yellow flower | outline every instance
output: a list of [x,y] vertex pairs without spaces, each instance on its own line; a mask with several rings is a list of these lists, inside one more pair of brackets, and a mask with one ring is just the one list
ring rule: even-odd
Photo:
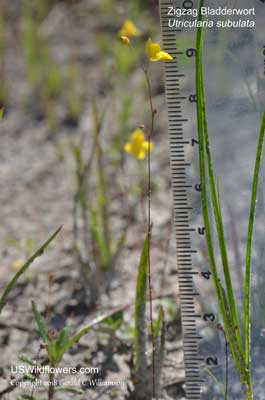
[[173,59],[173,57],[169,54],[161,49],[160,45],[157,43],[151,42],[153,41],[149,38],[146,44],[146,51],[151,61],[160,61],[158,60],[165,61],[169,61]]
[[11,267],[13,271],[17,271],[22,267],[23,263],[24,262],[20,259],[16,259],[16,260],[12,262]]
[[[146,152],[148,152],[149,147],[149,143],[145,139],[145,137],[143,131],[139,129],[137,129],[133,131],[131,141],[130,143],[125,144],[124,148],[127,153],[129,153],[133,154],[136,158],[140,160],[145,158]],[[153,147],[153,143],[150,143],[150,151],[152,151]]]
[[125,21],[120,31],[119,30],[119,34],[120,38],[122,36],[130,37],[134,36],[138,36],[140,35],[140,31],[131,20],[125,20]]
[[122,36],[124,35],[120,36],[120,39],[122,43],[126,44],[130,44],[130,39],[126,36]]

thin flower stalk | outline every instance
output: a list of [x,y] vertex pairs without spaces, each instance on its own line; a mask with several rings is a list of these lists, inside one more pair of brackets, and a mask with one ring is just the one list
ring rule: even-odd
[[[147,256],[148,270],[147,274],[150,312],[150,324],[152,348],[152,386],[153,398],[155,399],[157,395],[156,390],[155,352],[155,336],[153,320],[152,278],[151,271],[151,230],[152,226],[151,219],[151,152],[153,148],[153,144],[151,140],[154,130],[154,124],[156,112],[153,103],[151,85],[148,71],[148,67],[141,66],[144,74],[147,86],[150,109],[151,123],[147,138],[147,142],[144,141],[144,134],[138,130],[134,131],[131,143],[125,144],[125,151],[133,154],[136,158],[140,160],[145,158],[145,154],[147,151],[147,168],[148,172],[147,185]],[[161,49],[161,47],[158,43],[154,43],[150,37],[146,43],[146,53],[150,61],[170,61],[174,58],[170,54]],[[131,35],[131,32],[125,30],[124,25],[120,32],[120,39],[125,45],[129,45],[133,51],[134,49],[128,36],[137,36],[135,35]]]
[[147,197],[148,201],[147,212],[148,210],[147,218],[148,240],[148,284],[149,296],[150,318],[151,333],[152,349],[152,369],[153,397],[156,398],[155,387],[155,361],[154,357],[155,353],[155,340],[154,336],[153,315],[152,286],[151,263],[151,156],[150,152],[151,146],[151,139],[153,134],[154,128],[154,123],[156,112],[153,105],[151,86],[147,68],[144,72],[147,84],[151,118],[151,125],[150,129],[148,133],[148,143],[147,162],[148,174]]

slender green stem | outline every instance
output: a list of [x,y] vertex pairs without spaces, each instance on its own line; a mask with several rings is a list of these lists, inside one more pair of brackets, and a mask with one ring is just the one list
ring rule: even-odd
[[48,400],[53,400],[54,396],[55,389],[54,384],[54,382],[55,374],[51,372],[49,375],[49,383],[48,396]]

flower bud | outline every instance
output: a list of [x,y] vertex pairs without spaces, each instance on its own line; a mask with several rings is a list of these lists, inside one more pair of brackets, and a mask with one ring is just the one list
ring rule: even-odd
[[120,39],[122,43],[126,44],[130,44],[130,39],[126,36],[122,35],[121,37],[120,35]]

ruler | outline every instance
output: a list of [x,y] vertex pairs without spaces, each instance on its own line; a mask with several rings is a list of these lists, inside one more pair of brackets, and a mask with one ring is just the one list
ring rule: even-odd
[[[213,400],[230,399],[245,399],[229,353],[228,346],[224,333],[220,327],[222,323],[213,286],[205,241],[205,231],[201,209],[201,188],[198,167],[198,147],[196,117],[195,63],[196,57],[196,28],[176,23],[176,21],[194,21],[199,2],[194,0],[160,0],[160,9],[163,49],[173,56],[173,61],[165,63],[165,81],[168,116],[168,124],[174,215],[174,223],[176,239],[178,281],[180,300],[186,382],[185,386],[186,398],[190,400],[205,399]],[[226,206],[225,220],[231,239],[231,257],[234,261],[232,274],[238,291],[238,303],[242,302],[240,295],[240,286],[244,278],[244,272],[236,267],[244,256],[244,235],[240,233],[246,230],[248,216],[247,207],[250,197],[252,173],[262,109],[265,104],[264,80],[265,76],[265,40],[264,33],[265,2],[256,0],[251,6],[254,11],[249,11],[250,15],[243,18],[249,26],[240,28],[206,28],[205,57],[206,94],[209,100],[209,124],[215,134],[213,150],[217,165],[217,171],[223,181],[224,202]],[[257,320],[265,303],[257,293],[258,288],[265,283],[265,276],[261,276],[264,263],[264,185],[260,185],[257,213],[258,219],[255,236],[256,240],[255,257],[253,268],[253,301],[258,312],[253,314],[253,323],[255,327],[253,335],[253,381],[256,387],[255,399],[264,399],[264,387],[258,371],[265,367],[258,354],[265,350],[265,341],[261,340],[263,325],[258,326]],[[238,1],[218,1],[218,7],[251,9],[248,0]],[[229,18],[216,15],[210,18],[216,24],[217,20],[225,21]],[[206,6],[218,8],[210,0]],[[250,21],[255,21],[255,27],[249,28]],[[264,162],[262,179],[264,184]],[[249,61],[244,63],[248,54]],[[242,173],[247,175],[243,180]],[[234,20],[242,19],[237,16]]]

